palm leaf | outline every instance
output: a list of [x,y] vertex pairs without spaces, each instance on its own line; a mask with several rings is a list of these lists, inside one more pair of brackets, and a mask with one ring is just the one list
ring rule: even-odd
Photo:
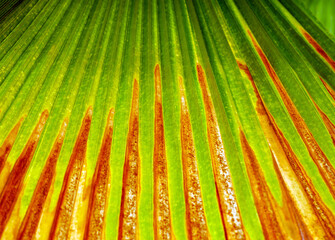
[[334,167],[335,145],[335,40],[300,3],[290,0],[230,0],[192,1],[170,0],[153,1],[117,0],[112,1],[94,0],[26,0],[22,1],[4,1],[0,7],[0,238],[5,239],[221,239],[329,239],[335,238],[335,171]]
[[324,0],[314,0],[302,1],[298,0],[297,3],[298,4],[306,11],[311,12],[308,14],[312,17],[314,16],[321,24],[325,28],[332,34],[334,35],[335,31],[335,28],[333,10],[335,5],[335,1],[333,0],[328,1]]

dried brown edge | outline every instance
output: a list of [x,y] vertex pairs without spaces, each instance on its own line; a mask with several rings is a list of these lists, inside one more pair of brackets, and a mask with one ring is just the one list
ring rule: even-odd
[[157,64],[154,71],[155,85],[155,114],[154,137],[154,157],[153,161],[154,177],[154,222],[153,220],[154,228],[154,233],[155,239],[172,239],[172,229],[171,222],[170,207],[168,185],[168,173],[166,155],[165,144],[164,127],[163,116],[162,95],[161,82],[160,69],[158,64]]
[[324,50],[313,37],[302,28],[300,28],[301,33],[302,33],[305,38],[313,47],[327,62],[335,72],[335,62]]
[[[280,145],[286,156],[286,158],[297,178],[304,191],[305,195],[313,209],[328,237],[334,237],[335,229],[334,225],[335,221],[334,216],[324,203],[317,192],[307,174],[301,165],[295,154],[289,144],[287,140],[282,133],[276,123],[273,117],[269,111],[266,107],[262,99],[254,82],[251,74],[247,66],[241,62],[237,61],[240,69],[244,71],[251,83],[257,98],[256,109],[257,114],[262,118],[261,116],[266,116],[266,122],[261,121],[261,125],[266,124],[273,130],[273,135],[270,137],[266,136],[269,143],[269,147],[271,148],[271,143],[275,141],[273,138],[277,139]],[[307,227],[299,215],[297,222],[300,226],[303,231],[307,233]],[[297,216],[300,213],[294,209]],[[294,203],[295,207],[300,203]],[[287,188],[288,187],[284,186],[284,187],[288,193]],[[285,161],[285,159],[280,159],[280,161]],[[279,171],[278,167],[277,165],[276,170]],[[282,178],[281,181],[285,181]],[[292,198],[290,201],[294,201]],[[281,176],[280,172],[278,175]]]
[[319,77],[321,81],[327,90],[328,92],[331,96],[334,101],[335,101],[335,92],[326,82],[323,78]]
[[313,102],[319,113],[328,131],[330,135],[334,145],[335,145],[335,126],[330,120],[328,117],[319,107],[314,101],[313,99]]
[[30,239],[34,238],[44,207],[50,188],[54,181],[57,162],[63,143],[68,122],[67,118],[63,123],[49,155],[46,163],[43,169],[32,198],[30,204],[26,213],[24,219],[21,224],[18,236],[19,239]]
[[124,165],[123,176],[123,182],[121,202],[119,221],[119,226],[118,239],[138,239],[139,234],[138,221],[138,207],[140,191],[140,163],[138,143],[139,131],[139,108],[138,104],[139,100],[139,88],[137,80],[135,78],[133,86],[133,91],[131,111],[130,116],[125,159]]
[[65,174],[62,188],[59,197],[52,226],[50,232],[49,239],[59,238],[62,239],[66,239],[68,235],[69,229],[71,224],[72,216],[80,179],[81,179],[82,171],[85,160],[86,155],[87,143],[90,127],[92,119],[92,107],[90,106],[87,111],[84,118],[78,135],[76,141],[74,148],[71,155],[67,169]]
[[7,136],[5,140],[0,148],[0,173],[1,173],[10,152],[15,141],[21,125],[24,118],[22,117],[19,121],[13,128]]
[[265,239],[285,239],[281,224],[277,214],[281,211],[276,205],[272,195],[266,183],[264,175],[254,152],[250,146],[245,136],[244,132],[240,129],[240,139],[246,167],[254,199],[254,202],[256,207],[263,231]]
[[206,80],[204,70],[199,63],[197,67],[198,78],[202,92],[207,122],[207,134],[210,148],[212,163],[215,179],[218,200],[220,208],[222,221],[225,229],[226,239],[244,239],[246,238],[238,204],[233,186],[233,184],[224,148],[218,123]]
[[[284,228],[286,233],[290,239],[304,239],[309,240],[313,239],[313,234],[312,231],[319,233],[314,235],[315,236],[325,240],[326,234],[323,230],[322,225],[318,222],[313,221],[314,219],[318,220],[317,216],[309,216],[309,222],[311,218],[312,219],[312,223],[316,224],[312,228],[308,228],[308,225],[305,223],[302,215],[298,208],[297,204],[301,204],[300,209],[304,206],[304,212],[308,212],[310,210],[314,213],[313,209],[306,209],[310,206],[307,206],[300,202],[294,201],[293,194],[297,196],[297,189],[302,187],[295,185],[296,188],[293,193],[289,189],[289,183],[286,182],[284,178],[287,177],[284,172],[288,170],[280,166],[284,160],[276,157],[281,153],[275,147],[271,146],[273,142],[269,145],[271,152],[275,170],[281,187],[282,195],[283,202],[281,219],[285,222]],[[304,192],[302,196],[305,196]]]
[[269,118],[273,127],[286,155],[293,170],[298,177],[299,181],[303,188],[308,199],[313,207],[316,214],[326,233],[333,238],[335,238],[335,220],[334,216],[324,203],[312,183],[312,182],[303,168],[301,164],[290,146],[288,141],[275,123],[273,117],[269,113],[267,109]]
[[184,191],[186,210],[186,220],[188,236],[189,239],[210,239],[210,237],[205,214],[201,192],[201,188],[194,144],[190,117],[188,109],[185,95],[185,91],[182,78],[180,76],[179,81],[180,96],[181,106],[181,118],[180,122],[181,126],[181,139],[182,157],[183,171]]
[[29,167],[31,161],[35,152],[37,146],[42,132],[46,122],[49,114],[46,109],[41,115],[39,121],[36,126],[32,133],[21,154],[17,160],[12,170],[4,187],[0,196],[0,239],[1,237],[18,198],[19,195],[22,189],[24,178]]
[[84,239],[104,239],[105,227],[105,218],[107,206],[107,201],[108,193],[110,182],[110,162],[109,164],[110,157],[112,140],[113,130],[113,124],[114,110],[110,109],[104,133],[104,135],[93,178],[88,209],[86,226]]
[[262,61],[268,73],[277,89],[296,128],[300,136],[304,142],[308,150],[311,157],[318,168],[320,173],[328,187],[330,192],[335,199],[335,172],[334,168],[320,147],[305,123],[285,89],[264,53],[261,48],[258,44],[251,32],[248,29],[248,33],[256,50]]

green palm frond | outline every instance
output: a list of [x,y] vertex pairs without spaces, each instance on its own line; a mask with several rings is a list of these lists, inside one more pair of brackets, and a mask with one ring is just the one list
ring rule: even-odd
[[335,2],[334,0],[311,0],[303,1],[297,0],[297,3],[301,5],[303,8],[308,9],[305,11],[310,11],[311,15],[313,15],[330,33],[334,35],[335,33],[335,18],[334,14]]
[[[26,0],[22,1],[3,1],[0,5],[0,239],[258,239],[335,239],[335,124],[335,38],[301,4],[293,0],[212,0],[208,1],[158,0]],[[327,20],[334,8],[329,7]]]

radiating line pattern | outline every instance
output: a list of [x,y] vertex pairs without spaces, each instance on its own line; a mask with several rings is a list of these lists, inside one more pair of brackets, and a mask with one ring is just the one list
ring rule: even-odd
[[335,39],[327,32],[295,0],[193,0],[189,1],[177,0],[78,0],[26,0],[22,1],[4,1],[0,6],[0,239],[273,239],[334,239],[335,234]]
[[154,169],[154,213],[154,223],[155,239],[171,239],[173,235],[173,230],[172,232],[171,226],[170,205],[169,200],[167,168],[166,155],[165,148],[164,129],[163,120],[162,97],[161,81],[160,74],[160,70],[158,65],[156,65],[155,70],[155,134],[154,157],[153,163]]

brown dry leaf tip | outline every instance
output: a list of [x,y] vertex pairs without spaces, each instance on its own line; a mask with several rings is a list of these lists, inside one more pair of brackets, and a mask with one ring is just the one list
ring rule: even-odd
[[[281,208],[281,212],[277,213],[278,217],[282,223],[282,228],[286,235],[286,238],[294,240],[297,239],[313,239],[311,236],[315,233],[321,239],[326,235],[316,217],[313,212],[313,211],[306,200],[302,191],[301,186],[296,185],[297,182],[296,177],[293,172],[287,169],[287,162],[283,163],[279,163],[280,159],[277,157],[283,157],[282,151],[278,151],[274,147],[270,148],[273,162],[274,166],[279,182],[281,190],[283,203]],[[310,223],[315,223],[318,225],[312,230],[312,234],[308,228]],[[299,189],[295,189],[294,194],[293,192],[294,197],[292,197],[290,190],[292,190],[292,186],[290,184]],[[313,216],[308,219],[308,224],[306,224],[306,219],[303,218],[307,215]],[[308,213],[303,216],[299,211],[303,208],[304,213]],[[300,209],[296,205],[298,202]],[[294,202],[297,199],[301,201]],[[293,174],[293,177],[289,176]],[[304,198],[301,200],[298,198]]]
[[331,67],[335,72],[335,62],[324,50],[317,42],[313,37],[302,28],[300,28],[301,33],[302,33],[305,38],[313,47],[327,62]]
[[129,124],[129,127],[127,141],[126,151],[123,174],[123,182],[121,204],[119,220],[119,228],[118,239],[138,239],[139,230],[138,229],[138,207],[140,191],[140,162],[138,145],[139,127],[139,88],[137,80],[134,80],[132,102]]
[[275,167],[284,191],[283,192],[287,200],[287,205],[291,205],[290,209],[295,213],[297,223],[301,232],[313,239],[318,236],[321,239],[326,239],[329,237],[334,237],[335,230],[334,225],[335,221],[333,215],[323,202],[300,163],[285,137],[278,127],[273,117],[265,106],[263,101],[260,96],[247,66],[239,61],[238,64],[248,77],[252,84],[257,99],[256,110],[258,116],[265,136],[267,140],[274,159]]
[[[275,123],[273,117],[269,114],[268,110],[266,110],[271,127],[273,132],[273,136],[268,138],[269,144],[275,161],[278,166],[278,171],[282,178],[290,198],[293,203],[297,217],[297,221],[299,220],[305,235],[310,236],[312,240],[317,237],[321,239],[328,239],[329,237],[334,238],[335,228],[334,224],[335,220],[334,216],[324,203],[313,185],[311,180],[301,165],[298,159],[283,134]],[[294,175],[291,172],[293,171]]]
[[110,109],[104,133],[104,135],[93,178],[88,209],[86,226],[84,239],[105,239],[105,220],[107,205],[107,201],[110,185],[110,164],[109,164],[111,149],[113,130],[113,124],[114,110]]
[[202,92],[207,122],[207,133],[210,149],[212,161],[212,165],[214,172],[217,194],[222,218],[226,234],[227,239],[246,239],[244,229],[240,212],[234,190],[230,172],[223,144],[219,127],[214,108],[209,91],[206,81],[205,74],[201,66],[198,63],[197,68],[198,78]]
[[[322,77],[319,77],[325,87],[330,95],[331,95],[332,98],[335,102],[335,92],[327,83]],[[333,104],[335,104],[334,102]]]
[[59,197],[56,209],[55,214],[49,237],[51,239],[67,239],[72,220],[72,216],[74,212],[75,208],[76,198],[82,175],[86,154],[87,143],[92,117],[93,108],[90,106],[87,111],[84,118],[71,155],[67,169],[65,174],[62,188]]
[[248,33],[257,52],[266,68],[267,71],[277,89],[294,124],[300,136],[304,142],[308,150],[311,157],[317,166],[321,175],[326,183],[330,191],[335,199],[335,170],[315,139],[289,96],[273,68],[259,45],[250,31]]
[[53,145],[53,147],[49,155],[40,177],[31,200],[23,221],[20,228],[18,236],[19,239],[30,239],[34,238],[36,233],[45,204],[50,188],[54,181],[56,169],[57,162],[63,143],[65,135],[68,122],[68,119],[65,119],[63,123],[56,139]]
[[10,216],[16,203],[23,186],[24,178],[34,154],[47,119],[49,114],[46,109],[41,115],[39,121],[36,126],[32,133],[21,154],[17,160],[12,170],[4,187],[0,196],[0,239],[2,235],[7,223]]
[[181,126],[181,143],[182,155],[183,173],[184,189],[186,212],[186,220],[188,235],[189,239],[210,239],[209,232],[206,220],[201,192],[200,182],[196,156],[191,125],[191,122],[186,100],[184,87],[182,78],[180,76],[179,81],[180,96],[181,106],[181,118],[180,122]]
[[279,218],[279,213],[281,209],[277,207],[275,202],[266,182],[264,175],[256,157],[245,136],[242,130],[240,130],[240,139],[246,167],[253,195],[256,208],[259,216],[265,239],[285,239],[285,235],[282,228],[282,224]]
[[161,88],[161,80],[159,67],[158,63],[155,68],[154,76],[155,78],[155,114],[154,137],[154,158],[153,160],[154,178],[154,233],[155,239],[172,239],[172,231],[170,211],[170,207],[168,187],[168,173],[166,155],[165,144],[164,129],[163,114]]
[[10,152],[15,141],[20,128],[24,118],[22,117],[10,132],[7,136],[5,140],[0,148],[0,173],[1,173]]

